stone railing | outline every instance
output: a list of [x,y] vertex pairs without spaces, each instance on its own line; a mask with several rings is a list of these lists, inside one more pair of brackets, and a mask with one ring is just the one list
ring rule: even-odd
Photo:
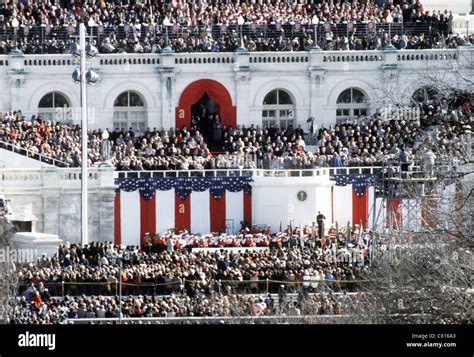
[[139,65],[141,66],[146,65],[150,65],[155,66],[160,64],[160,56],[156,54],[110,54],[104,55],[104,54],[99,56],[95,59],[95,63],[101,66],[106,66],[127,65],[134,66]]
[[55,166],[64,167],[70,167],[67,163],[33,151],[7,142],[0,140],[0,149],[4,149],[24,156],[30,158],[40,161],[40,162]]
[[[110,68],[114,66],[150,66],[158,68],[187,68],[198,65],[218,65],[223,68],[233,69],[237,67],[252,69],[253,68],[259,69],[265,67],[269,64],[295,66],[304,69],[311,67],[334,69],[353,63],[362,63],[371,67],[396,66],[403,63],[403,67],[436,62],[448,64],[455,61],[462,62],[464,56],[460,56],[460,51],[474,51],[474,46],[451,49],[407,50],[381,51],[377,50],[369,51],[329,51],[285,52],[256,52],[188,53],[176,53],[168,52],[160,54],[100,54],[88,60],[91,67],[98,68]],[[20,56],[0,55],[0,68],[11,69],[17,72],[34,69],[38,70],[42,68],[46,71],[51,67],[67,67],[74,66],[76,62],[72,56],[67,54],[55,54],[53,55],[26,55]]]
[[48,66],[46,67],[57,66],[70,66],[74,65],[74,58],[69,55],[55,54],[52,55],[30,55],[24,56],[23,66],[28,67],[43,67]]
[[[0,190],[6,188],[18,188],[27,187],[28,189],[50,187],[58,187],[80,189],[81,185],[81,168],[75,168],[43,167],[35,169],[0,169]],[[104,186],[114,186],[113,175],[114,177],[113,168],[89,168],[89,185],[92,189]]]
[[259,64],[278,63],[292,64],[299,63],[307,63],[310,59],[310,55],[306,52],[251,52],[249,58],[249,63],[255,65]]
[[42,181],[42,169],[0,169],[0,188],[4,186],[22,186],[26,184],[29,186],[34,186],[41,185]]
[[[43,167],[35,169],[0,169],[0,191],[11,201],[9,205],[13,213],[12,219],[32,223],[33,232],[38,232],[56,235],[65,241],[78,244],[81,240],[81,168],[74,168]],[[113,168],[90,168],[88,184],[89,220],[89,236],[94,238],[94,240],[113,241],[115,185]]]
[[[225,52],[220,53],[182,53],[174,55],[174,65],[186,65],[207,64],[211,64],[213,65],[218,64],[225,65],[232,64],[236,61],[235,57],[233,53]],[[211,54],[211,56],[208,55]]]
[[323,53],[322,57],[322,61],[325,63],[350,62],[380,62],[384,61],[383,51],[328,51]]
[[401,51],[397,52],[397,61],[450,61],[457,60],[458,56],[457,55],[457,50],[441,50],[435,49],[437,50],[425,50],[421,51],[417,50],[411,50]]

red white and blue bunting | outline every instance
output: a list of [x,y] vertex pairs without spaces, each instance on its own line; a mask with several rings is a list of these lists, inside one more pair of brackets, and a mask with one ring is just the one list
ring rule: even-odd
[[118,191],[132,192],[138,190],[145,200],[149,200],[154,196],[156,191],[165,191],[174,189],[177,195],[184,201],[187,196],[193,192],[201,192],[209,190],[211,195],[216,199],[221,198],[226,191],[233,192],[238,192],[243,191],[250,195],[252,177],[239,177],[224,177],[170,177],[122,178],[117,179]]

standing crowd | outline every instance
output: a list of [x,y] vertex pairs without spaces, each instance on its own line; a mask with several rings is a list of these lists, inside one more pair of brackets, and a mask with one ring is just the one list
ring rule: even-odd
[[[340,1],[302,1],[286,2],[279,0],[239,1],[231,2],[220,0],[207,1],[181,0],[168,1],[158,0],[149,1],[133,0],[101,1],[46,1],[41,2],[31,1],[5,1],[0,4],[0,34],[3,29],[3,38],[0,44],[0,52],[9,53],[12,49],[17,48],[28,54],[48,53],[67,53],[74,42],[67,29],[83,21],[96,36],[94,43],[101,53],[125,52],[130,53],[159,53],[168,45],[174,52],[214,52],[233,51],[243,44],[249,51],[298,51],[307,50],[314,45],[314,22],[319,24],[317,40],[320,47],[326,50],[360,50],[381,49],[391,41],[399,49],[452,48],[474,40],[453,32],[453,13],[446,11],[427,11],[419,0],[365,0],[352,2]],[[368,23],[373,23],[379,28],[368,29]],[[241,38],[239,24],[245,30]],[[388,31],[388,24],[393,25],[393,31]],[[352,29],[347,28],[348,23],[354,24]]]

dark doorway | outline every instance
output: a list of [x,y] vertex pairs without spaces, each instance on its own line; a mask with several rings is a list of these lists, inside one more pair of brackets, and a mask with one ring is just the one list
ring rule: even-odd
[[32,232],[32,221],[15,221],[15,220],[11,222],[14,226],[16,231],[19,232]]
[[199,101],[191,107],[192,121],[191,119],[192,126],[196,127],[203,135],[207,141],[212,141],[212,133],[213,123],[218,116],[219,110],[219,105],[210,98],[206,92]]

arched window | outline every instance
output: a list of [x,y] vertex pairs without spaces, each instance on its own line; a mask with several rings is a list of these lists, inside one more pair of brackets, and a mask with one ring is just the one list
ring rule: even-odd
[[65,95],[59,92],[50,92],[42,97],[38,105],[38,115],[41,116],[44,120],[55,121],[65,121],[72,120],[72,118],[69,118],[69,112],[63,108],[70,108],[70,102]]
[[127,130],[131,127],[135,131],[144,131],[147,121],[146,114],[146,109],[143,98],[138,93],[131,91],[127,91],[120,94],[116,99],[114,103],[113,126],[114,128],[125,129]]
[[367,116],[368,110],[368,105],[367,100],[364,94],[359,90],[355,88],[350,88],[343,91],[339,96],[337,100],[336,121],[339,122],[343,122],[352,119],[356,119]]
[[291,124],[293,126],[295,118],[295,108],[293,100],[288,92],[281,89],[277,89],[268,93],[265,97],[263,102],[262,121],[263,127],[279,127],[286,130]]

